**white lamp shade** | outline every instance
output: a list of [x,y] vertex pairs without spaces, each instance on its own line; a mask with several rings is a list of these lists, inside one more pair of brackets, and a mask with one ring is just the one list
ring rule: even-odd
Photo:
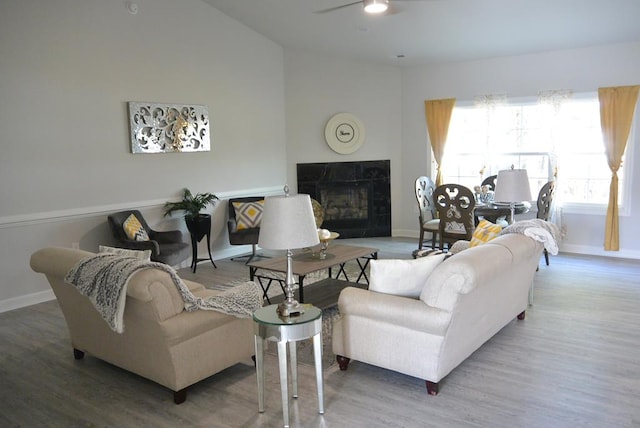
[[319,244],[319,239],[310,197],[307,193],[288,196],[275,196],[265,198],[258,243],[260,247],[266,249],[281,250],[296,249],[314,246]]
[[526,169],[511,169],[499,171],[497,178],[494,199],[495,202],[502,202],[515,203],[532,200],[532,198],[528,176]]

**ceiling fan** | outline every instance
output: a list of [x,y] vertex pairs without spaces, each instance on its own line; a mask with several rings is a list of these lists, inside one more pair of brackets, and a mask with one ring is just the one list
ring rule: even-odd
[[[330,12],[344,8],[359,4],[362,4],[363,8],[366,13],[373,14],[381,14],[387,11],[389,7],[390,0],[361,0],[317,11],[313,13],[325,13]],[[407,0],[393,0],[396,1],[409,1]]]

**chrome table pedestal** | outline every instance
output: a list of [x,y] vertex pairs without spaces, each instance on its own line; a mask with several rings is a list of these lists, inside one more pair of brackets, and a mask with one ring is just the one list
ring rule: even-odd
[[322,313],[320,309],[310,305],[305,305],[305,312],[298,316],[280,318],[276,312],[277,305],[271,305],[258,309],[253,316],[254,324],[259,413],[264,411],[264,348],[267,341],[277,341],[280,378],[283,412],[284,427],[289,427],[289,400],[287,366],[287,343],[289,347],[289,353],[291,362],[292,394],[294,398],[298,398],[297,383],[297,366],[296,341],[312,338],[313,340],[318,402],[318,410],[320,414],[324,413],[322,361]]

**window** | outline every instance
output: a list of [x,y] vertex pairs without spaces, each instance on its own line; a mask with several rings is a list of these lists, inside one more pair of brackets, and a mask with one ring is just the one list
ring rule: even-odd
[[[455,107],[452,116],[443,163],[444,181],[464,184],[471,188],[479,184],[482,179],[511,167],[527,169],[533,198],[537,198],[537,191],[557,174],[556,200],[562,204],[583,204],[608,205],[611,172],[607,164],[601,132],[597,93],[587,96],[574,96],[555,105],[528,100],[491,105],[487,102],[484,106],[464,105]],[[628,144],[619,173],[619,205],[624,204],[625,174],[624,166],[629,158],[630,144]]]

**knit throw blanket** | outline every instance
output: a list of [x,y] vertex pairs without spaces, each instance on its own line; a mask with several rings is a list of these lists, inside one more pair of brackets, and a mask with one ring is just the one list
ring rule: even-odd
[[199,309],[204,310],[212,310],[239,317],[251,317],[253,312],[263,305],[262,292],[259,286],[255,282],[249,281],[232,288],[217,295],[211,296],[205,299],[194,296],[172,267],[158,262],[145,261],[134,258],[105,253],[87,257],[76,264],[65,276],[65,281],[78,289],[80,293],[88,297],[94,306],[113,331],[120,333],[124,332],[123,318],[128,282],[133,274],[144,269],[158,269],[168,273],[183,299],[185,310],[191,312]]
[[528,220],[518,221],[502,230],[500,234],[517,233],[523,234],[543,244],[545,248],[550,254],[555,255],[558,253],[558,247],[557,242],[560,235],[560,231],[556,225],[547,221],[540,219],[530,219]]

